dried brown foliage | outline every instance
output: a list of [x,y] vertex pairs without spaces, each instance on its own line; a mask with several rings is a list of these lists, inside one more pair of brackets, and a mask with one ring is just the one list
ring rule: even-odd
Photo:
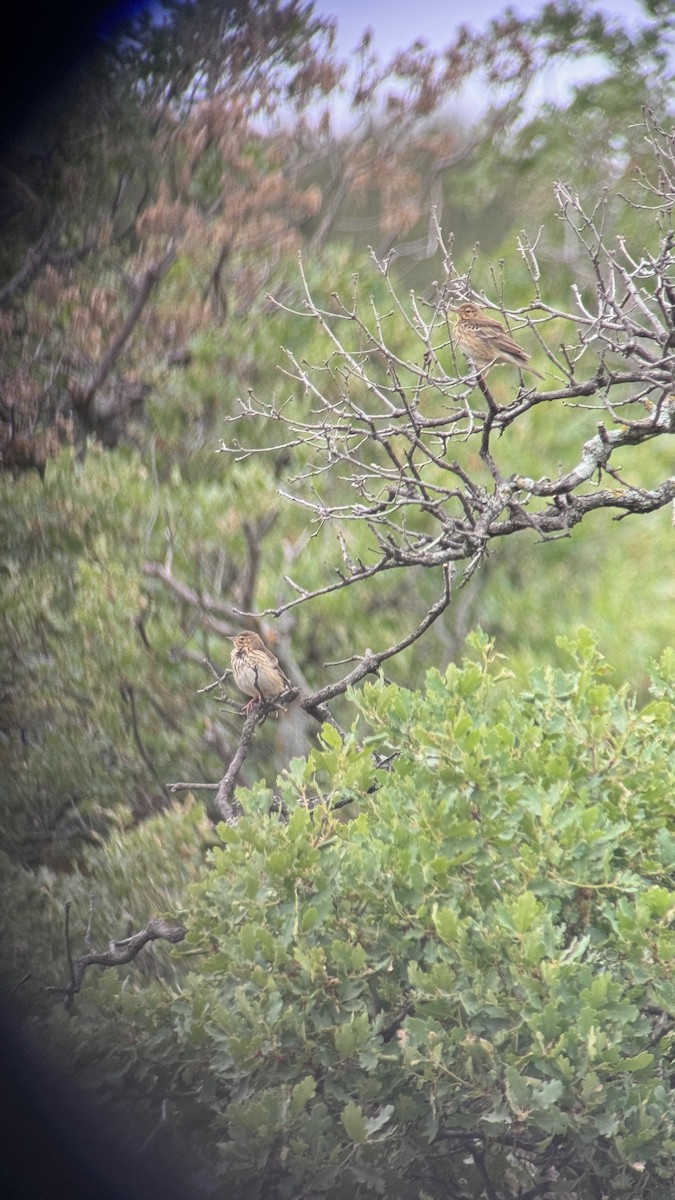
[[[382,64],[366,35],[349,66],[334,52],[334,26],[297,0],[268,0],[227,5],[211,0],[188,5],[166,0],[162,26],[143,11],[120,39],[72,85],[73,103],[14,149],[2,172],[0,212],[7,234],[0,243],[2,331],[6,347],[0,381],[1,419],[26,436],[72,415],[109,445],[125,434],[131,413],[142,413],[142,398],[128,404],[128,389],[138,397],[157,365],[178,359],[194,332],[248,309],[261,298],[287,254],[309,244],[315,254],[334,236],[354,235],[371,242],[380,258],[396,247],[415,261],[435,254],[432,207],[442,221],[447,182],[454,168],[513,128],[533,79],[554,54],[593,52],[603,45],[632,62],[637,50],[606,23],[579,9],[559,16],[555,7],[528,24],[509,13],[478,34],[463,26],[448,47],[431,48],[419,42]],[[480,116],[459,120],[455,99],[470,80],[492,99]],[[181,287],[174,290],[154,266],[173,257],[182,268]],[[142,306],[135,303],[150,271],[154,280]],[[95,391],[106,381],[111,385],[97,412]],[[121,336],[134,312],[135,327]]]

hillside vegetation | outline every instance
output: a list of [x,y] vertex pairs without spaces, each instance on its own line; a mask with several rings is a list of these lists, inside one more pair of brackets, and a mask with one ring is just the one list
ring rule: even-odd
[[[162,22],[143,9],[64,84],[59,100],[5,147],[0,192],[0,507],[3,987],[45,1054],[68,1065],[91,1102],[138,1119],[128,1145],[144,1145],[167,1101],[166,1145],[188,1158],[191,1186],[212,1195],[311,1197],[667,1199],[672,1180],[673,881],[672,664],[675,353],[673,19],[669,4],[651,0],[631,28],[581,5],[550,4],[529,21],[508,13],[484,30],[460,29],[450,47],[416,45],[384,64],[368,36],[349,63],[338,61],[331,24],[295,0],[165,2]],[[230,637],[244,628],[260,633],[296,689],[281,713],[245,702],[229,674]],[[542,379],[501,364],[477,375],[455,337],[456,306],[471,297],[511,332]],[[546,71],[578,62],[581,78],[561,104],[534,102]]]

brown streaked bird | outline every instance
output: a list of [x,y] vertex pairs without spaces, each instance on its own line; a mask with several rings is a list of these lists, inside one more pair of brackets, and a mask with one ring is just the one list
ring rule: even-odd
[[457,319],[454,329],[455,340],[464,354],[479,372],[491,366],[502,364],[509,364],[530,372],[541,379],[546,378],[538,371],[529,365],[529,355],[524,351],[499,322],[486,315],[476,303],[467,301],[463,303],[456,309]]
[[231,655],[231,665],[235,683],[242,691],[251,697],[244,710],[248,712],[253,704],[262,701],[271,701],[292,686],[284,674],[275,655],[267,648],[258,633],[247,631],[230,637],[234,644]]

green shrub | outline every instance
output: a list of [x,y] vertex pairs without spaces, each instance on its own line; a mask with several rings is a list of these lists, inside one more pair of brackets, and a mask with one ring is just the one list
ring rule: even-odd
[[[474,659],[427,676],[424,694],[375,683],[355,697],[361,726],[343,742],[325,726],[322,749],[292,763],[277,783],[290,819],[268,814],[272,794],[262,787],[240,795],[246,813],[235,827],[222,826],[209,873],[191,888],[187,909],[193,969],[169,1002],[154,991],[115,1000],[120,1022],[134,1026],[134,1060],[124,1080],[166,1090],[203,1154],[217,1155],[224,1186],[246,1197],[467,1197],[563,1194],[576,1197],[670,1197],[675,1160],[675,1115],[670,1094],[675,988],[673,785],[673,656],[666,656],[650,702],[639,710],[626,688],[615,689],[588,633],[567,645],[573,669],[533,671],[528,692],[518,691],[483,639],[473,639]],[[374,753],[398,752],[388,769],[373,770]],[[84,990],[113,987],[110,974]]]

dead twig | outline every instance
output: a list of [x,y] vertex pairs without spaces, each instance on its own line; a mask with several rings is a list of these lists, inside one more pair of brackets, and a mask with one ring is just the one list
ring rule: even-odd
[[157,916],[151,919],[145,928],[125,939],[111,941],[107,951],[101,952],[92,951],[73,959],[70,937],[70,916],[71,902],[65,904],[65,930],[66,948],[70,978],[70,983],[63,992],[65,1009],[71,1009],[76,994],[80,991],[86,970],[93,965],[103,968],[117,967],[133,961],[148,942],[160,939],[175,944],[183,940],[187,932],[184,927],[170,924],[165,918]]

